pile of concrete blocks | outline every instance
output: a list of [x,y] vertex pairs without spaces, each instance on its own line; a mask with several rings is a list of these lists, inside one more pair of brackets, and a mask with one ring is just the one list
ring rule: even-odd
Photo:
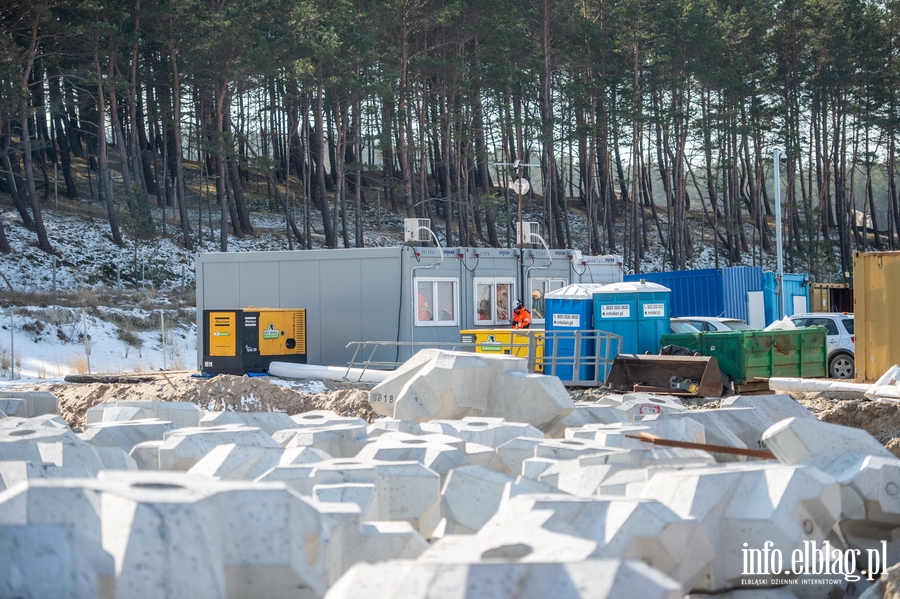
[[[347,597],[598,597],[787,598],[858,597],[873,583],[863,570],[880,572],[900,560],[900,462],[865,431],[822,423],[786,395],[735,396],[701,409],[671,396],[611,393],[575,405],[557,378],[527,374],[523,358],[430,350],[420,353],[369,393],[372,405],[382,416],[372,422],[319,410],[300,414],[208,412],[196,406],[136,399],[93,407],[83,431],[76,434],[55,414],[0,418],[0,596],[31,597]],[[708,444],[772,452],[770,456],[724,453]],[[835,573],[854,551],[860,555],[852,572]]]

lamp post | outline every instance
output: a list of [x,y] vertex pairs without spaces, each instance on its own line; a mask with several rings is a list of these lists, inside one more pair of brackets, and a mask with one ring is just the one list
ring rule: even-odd
[[776,293],[778,300],[778,320],[782,319],[784,315],[783,272],[782,243],[781,207],[780,174],[780,162],[781,158],[785,154],[778,148],[774,148],[774,175],[775,209],[776,247]]
[[516,191],[518,199],[518,205],[517,220],[518,224],[517,241],[516,245],[521,245],[525,243],[524,239],[523,222],[522,196],[529,191],[530,187],[529,182],[521,177],[521,167],[539,167],[539,164],[531,164],[523,163],[518,158],[512,163],[494,163],[494,166],[512,166],[516,171],[516,180],[513,184],[513,189]]

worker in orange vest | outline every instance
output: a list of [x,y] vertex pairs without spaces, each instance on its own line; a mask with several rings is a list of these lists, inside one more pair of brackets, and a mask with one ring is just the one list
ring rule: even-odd
[[514,308],[511,324],[511,327],[515,329],[526,329],[530,327],[531,321],[531,314],[528,309],[524,307],[521,301],[517,301],[515,310]]

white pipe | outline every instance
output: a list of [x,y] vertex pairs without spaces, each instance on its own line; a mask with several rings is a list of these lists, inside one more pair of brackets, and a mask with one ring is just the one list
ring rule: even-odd
[[319,380],[330,380],[360,382],[382,382],[394,372],[369,369],[351,368],[332,366],[315,365],[280,362],[271,362],[268,369],[270,375],[285,378],[297,378]]
[[872,386],[868,384],[845,382],[837,382],[819,379],[812,379],[781,377],[771,377],[768,382],[769,388],[773,391],[802,392],[841,391],[850,391],[864,393],[870,390]]

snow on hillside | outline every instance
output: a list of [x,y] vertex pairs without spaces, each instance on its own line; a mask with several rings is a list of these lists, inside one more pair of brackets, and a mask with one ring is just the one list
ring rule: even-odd
[[[110,242],[108,223],[100,217],[46,209],[44,216],[49,239],[59,255],[55,258],[37,249],[35,234],[23,227],[15,211],[7,207],[0,216],[13,250],[11,255],[0,255],[0,272],[12,288],[0,280],[0,288],[7,298],[0,313],[0,380],[9,378],[12,365],[18,379],[54,379],[72,373],[127,372],[167,369],[196,370],[196,319],[193,308],[196,253],[219,251],[219,245],[206,228],[204,240],[196,252],[185,251],[171,238],[179,233],[176,226],[168,224],[168,237],[159,236],[152,241],[128,240],[123,249]],[[229,236],[228,251],[288,250],[282,215],[256,212],[251,215],[256,233],[241,239]],[[366,246],[393,246],[402,243],[402,217],[366,210]],[[695,269],[715,266],[714,250],[703,240],[710,235],[708,231],[695,237],[696,256],[689,265]],[[585,252],[586,226],[579,213],[573,213],[570,224],[576,248]],[[642,271],[664,270],[664,248],[653,242]],[[313,245],[319,247],[325,242],[320,234],[313,234]],[[767,256],[764,267],[774,268],[774,256]],[[443,243],[442,223],[433,228]],[[746,255],[743,264],[754,264],[753,256]],[[314,230],[321,229],[315,221]]]

